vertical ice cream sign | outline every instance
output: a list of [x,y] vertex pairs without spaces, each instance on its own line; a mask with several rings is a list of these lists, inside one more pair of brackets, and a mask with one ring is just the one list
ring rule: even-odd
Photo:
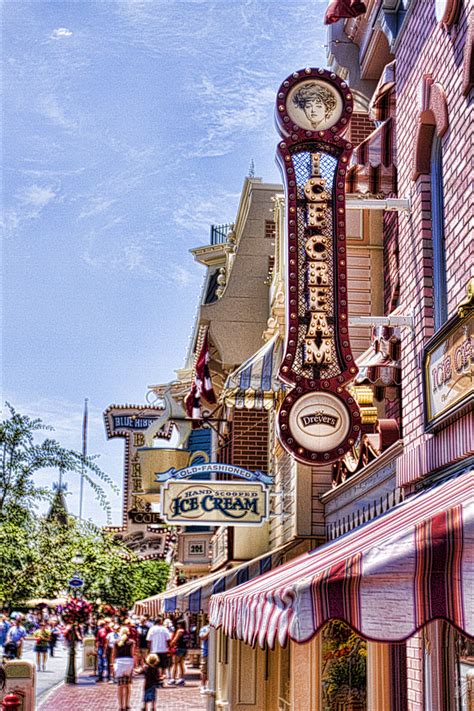
[[345,387],[358,373],[350,347],[348,319],[347,257],[345,219],[345,176],[353,146],[342,137],[350,122],[353,105],[352,95],[347,85],[334,74],[321,69],[306,69],[295,73],[284,81],[278,92],[276,111],[277,125],[283,140],[278,145],[277,156],[284,177],[287,209],[287,275],[286,286],[287,328],[285,350],[279,376],[291,388],[280,407],[278,418],[279,438],[284,448],[300,461],[309,464],[326,464],[341,458],[355,442],[360,432],[360,413],[356,403]]

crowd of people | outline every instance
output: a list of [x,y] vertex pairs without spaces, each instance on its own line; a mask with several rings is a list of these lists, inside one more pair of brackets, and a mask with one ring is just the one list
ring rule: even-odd
[[[118,615],[100,618],[92,615],[87,625],[80,625],[75,632],[75,639],[82,640],[87,633],[94,635],[95,643],[97,684],[107,682],[117,684],[119,711],[129,711],[132,680],[141,674],[144,678],[143,710],[155,711],[156,692],[159,687],[179,687],[185,685],[185,664],[189,649],[200,647],[201,694],[208,693],[207,663],[209,626],[205,617],[201,615],[199,628],[181,616],[172,614],[160,616],[153,620],[146,616],[138,618]],[[0,614],[0,646],[6,659],[21,659],[25,637],[33,638],[38,672],[46,670],[48,655],[52,657],[57,643],[61,638],[67,646],[70,641],[70,626],[61,619],[60,609],[54,611],[44,608],[35,611],[31,610],[25,615],[21,613]]]
[[175,615],[170,614],[165,617],[157,617],[154,621],[145,616],[138,618],[128,618],[121,624],[118,619],[102,619],[98,621],[95,635],[97,659],[97,682],[117,683],[119,711],[128,711],[133,678],[138,675],[144,675],[144,688],[143,709],[154,711],[157,688],[165,686],[185,686],[185,661],[189,649],[199,643],[201,650],[201,694],[208,694],[207,679],[207,658],[209,627],[205,619],[199,631],[194,627],[189,628],[185,620]]
[[6,659],[21,659],[24,641],[27,636],[33,637],[35,643],[34,648],[36,655],[37,671],[46,671],[48,655],[53,657],[58,640],[64,636],[65,628],[58,617],[54,615],[47,609],[34,611],[30,610],[28,614],[14,613],[10,616],[6,614],[0,614],[0,648],[3,648],[3,654]]

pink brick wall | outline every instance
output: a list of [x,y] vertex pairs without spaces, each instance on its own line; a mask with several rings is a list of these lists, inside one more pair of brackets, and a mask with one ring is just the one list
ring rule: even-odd
[[408,711],[429,711],[424,708],[423,699],[423,645],[421,633],[418,633],[411,638],[406,642],[407,664],[407,685]]
[[403,377],[402,398],[404,439],[407,447],[417,446],[426,438],[423,431],[422,350],[433,329],[430,176],[422,175],[415,183],[412,179],[414,148],[420,109],[420,90],[424,73],[428,73],[443,86],[448,106],[449,126],[442,139],[444,184],[445,229],[449,317],[455,313],[457,305],[464,295],[466,285],[473,269],[474,254],[471,170],[473,134],[472,106],[462,92],[462,53],[467,27],[466,6],[473,3],[463,3],[458,26],[449,33],[436,23],[434,2],[413,0],[414,7],[397,52],[397,137],[399,197],[410,197],[412,201],[412,215],[401,214],[399,220],[399,241],[401,273],[400,302],[408,308],[414,305],[415,325],[414,339],[404,330],[403,343]]

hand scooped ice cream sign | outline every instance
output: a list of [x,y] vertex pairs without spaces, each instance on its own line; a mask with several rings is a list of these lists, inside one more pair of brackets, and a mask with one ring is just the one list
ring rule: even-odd
[[287,208],[287,329],[285,350],[279,376],[291,388],[280,408],[278,417],[279,435],[282,444],[297,460],[312,464],[332,462],[342,457],[355,442],[360,432],[360,414],[357,404],[345,388],[358,372],[350,347],[348,320],[347,256],[345,220],[345,176],[353,146],[342,137],[349,124],[353,106],[352,96],[347,84],[334,74],[322,69],[306,69],[295,73],[284,81],[278,93],[276,111],[278,127],[283,139],[278,146],[277,156],[284,176]]

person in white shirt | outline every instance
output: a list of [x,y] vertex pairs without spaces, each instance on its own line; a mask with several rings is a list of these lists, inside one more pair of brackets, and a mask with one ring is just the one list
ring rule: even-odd
[[112,631],[108,633],[106,638],[107,644],[106,656],[107,660],[107,679],[110,683],[114,683],[115,676],[114,667],[112,663],[113,652],[115,643],[120,639],[119,631],[120,627],[118,624],[115,624]]
[[157,654],[159,658],[159,666],[161,670],[161,675],[168,666],[169,652],[169,640],[171,639],[171,635],[168,629],[163,624],[163,619],[159,616],[156,620],[154,625],[148,631],[146,639],[151,653],[153,654]]

